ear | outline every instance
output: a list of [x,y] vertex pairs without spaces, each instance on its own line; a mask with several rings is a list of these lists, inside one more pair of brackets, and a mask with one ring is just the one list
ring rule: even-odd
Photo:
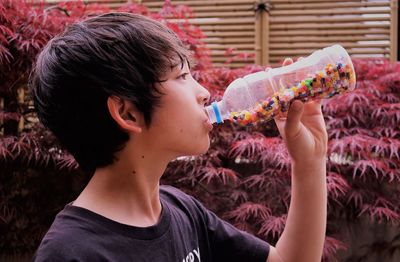
[[141,115],[132,103],[118,97],[114,96],[110,96],[107,100],[107,104],[109,112],[112,117],[121,128],[126,131],[134,133],[141,133],[142,131]]

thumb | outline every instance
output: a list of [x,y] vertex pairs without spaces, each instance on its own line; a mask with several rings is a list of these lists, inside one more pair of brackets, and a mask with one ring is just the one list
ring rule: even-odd
[[301,119],[304,109],[304,105],[301,101],[297,100],[295,100],[291,103],[290,108],[287,117],[285,128],[286,137],[289,139],[294,137],[298,135],[300,131],[301,127]]

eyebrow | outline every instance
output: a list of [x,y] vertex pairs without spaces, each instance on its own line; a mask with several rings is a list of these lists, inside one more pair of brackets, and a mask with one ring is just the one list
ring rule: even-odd
[[[171,73],[173,73],[175,68],[180,64],[181,64],[180,70],[182,70],[184,68],[184,64],[186,60],[183,60],[181,63],[171,64],[170,69],[171,69]],[[159,83],[165,82],[169,79],[168,78],[164,80],[161,80],[161,79],[156,82],[160,82]],[[189,68],[190,70],[190,65]],[[189,63],[188,64],[189,66]]]
[[[180,63],[172,64],[171,67],[171,71],[180,64],[181,66],[180,70],[181,69],[185,68],[184,67],[184,63],[188,60],[181,60],[181,62]],[[190,69],[190,66],[189,67]]]

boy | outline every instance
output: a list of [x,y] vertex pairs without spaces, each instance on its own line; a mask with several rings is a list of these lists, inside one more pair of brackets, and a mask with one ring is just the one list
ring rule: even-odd
[[83,169],[92,175],[91,180],[76,200],[69,204],[59,213],[43,240],[35,256],[35,261],[255,261],[312,262],[321,260],[326,221],[326,209],[325,158],[327,147],[327,136],[320,103],[309,103],[305,105],[298,101],[293,103],[285,120],[276,120],[280,132],[284,138],[292,159],[292,199],[285,229],[275,248],[259,239],[236,229],[209,211],[193,198],[172,187],[159,185],[159,181],[169,161],[181,156],[202,154],[209,148],[209,132],[212,128],[203,109],[210,97],[209,92],[193,79],[189,70],[190,56],[176,35],[162,24],[142,16],[124,13],[110,13],[95,17],[71,26],[62,34],[51,40],[41,53],[33,71],[30,85],[39,118],[58,138],[73,155]]

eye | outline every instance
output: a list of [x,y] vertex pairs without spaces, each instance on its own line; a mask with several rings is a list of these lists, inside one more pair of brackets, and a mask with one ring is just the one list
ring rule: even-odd
[[187,75],[189,75],[189,73],[185,73],[181,74],[179,77],[178,75],[178,79],[181,79],[186,80]]

